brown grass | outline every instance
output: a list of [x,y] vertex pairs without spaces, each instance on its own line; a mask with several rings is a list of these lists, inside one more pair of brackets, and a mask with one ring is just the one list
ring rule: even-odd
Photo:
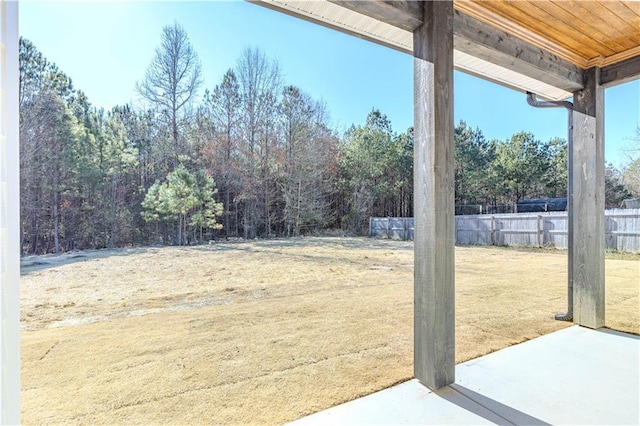
[[[24,258],[21,294],[22,336],[22,414],[24,423],[127,424],[278,424],[362,396],[412,377],[412,273],[413,253],[411,243],[359,239],[311,238],[299,240],[217,244],[203,247],[134,249],[88,253],[65,257]],[[460,362],[569,326],[553,320],[553,314],[566,308],[566,252],[526,252],[493,248],[457,247],[456,252],[456,361]],[[607,326],[640,334],[639,291],[640,261],[607,259]]]

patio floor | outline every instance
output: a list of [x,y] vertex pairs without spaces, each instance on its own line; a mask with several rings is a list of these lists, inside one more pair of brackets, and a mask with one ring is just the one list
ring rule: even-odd
[[456,365],[456,383],[435,392],[430,391],[415,379],[373,394],[295,421],[295,426],[350,424],[510,424],[524,425],[565,424],[640,424],[640,337],[606,329],[594,330],[575,326]]

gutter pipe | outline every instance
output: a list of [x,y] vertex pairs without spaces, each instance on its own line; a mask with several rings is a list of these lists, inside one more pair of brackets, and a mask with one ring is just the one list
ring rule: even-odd
[[[530,106],[538,108],[552,108],[563,107],[567,109],[568,115],[568,135],[567,139],[568,149],[568,186],[570,192],[573,188],[572,182],[573,168],[573,103],[568,101],[541,101],[537,100],[536,95],[531,92],[527,92],[527,102]],[[567,312],[556,314],[555,319],[561,321],[573,321],[573,270],[570,260],[568,274],[568,293]],[[568,197],[568,243],[569,257],[571,260],[573,248],[573,204],[572,199],[573,194],[569,192]]]

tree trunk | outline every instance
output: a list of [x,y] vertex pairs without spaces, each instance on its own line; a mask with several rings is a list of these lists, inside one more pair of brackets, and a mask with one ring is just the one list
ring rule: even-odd
[[177,224],[177,228],[176,245],[182,245],[182,215],[179,215]]
[[225,199],[224,205],[225,207],[224,219],[225,237],[227,240],[229,237],[230,219],[229,217],[230,213],[229,208],[230,210],[230,189],[228,183],[226,184],[224,200]]
[[[59,213],[58,209],[59,203],[59,193],[57,189],[54,189],[53,209],[54,229],[54,250],[57,255],[60,251],[59,236]],[[57,186],[57,176],[53,184]]]

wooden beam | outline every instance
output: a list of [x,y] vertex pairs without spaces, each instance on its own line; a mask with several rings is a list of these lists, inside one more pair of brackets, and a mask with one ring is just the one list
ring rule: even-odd
[[[456,10],[454,18],[454,48],[460,51],[549,84],[572,93],[583,87],[583,70],[574,64],[530,43],[460,11]],[[361,1],[329,0],[330,2],[356,12],[409,31],[413,31],[423,19],[423,13],[419,9],[420,1],[385,1],[377,0]]]
[[493,11],[481,2],[465,1],[455,3],[455,8],[466,15],[474,18],[491,25],[545,50],[585,69],[586,59],[582,56],[565,47],[551,41],[546,37],[542,36],[526,27]]
[[426,1],[424,5],[424,22],[414,33],[414,243],[414,373],[416,378],[432,390],[454,383],[455,357],[454,260],[454,166],[453,79],[453,1]]
[[[562,59],[543,49],[456,10],[454,18],[454,45],[457,50],[525,75],[571,93],[582,88],[583,70],[566,60]],[[383,35],[387,30],[377,33],[375,29],[357,28],[357,22],[345,9],[396,27],[402,30],[411,32],[421,24],[423,17],[420,1],[402,0],[368,0],[364,1],[342,0],[328,0],[324,2],[289,2],[282,0],[247,0],[254,3],[276,10],[352,35],[407,53],[412,53],[410,43],[393,43]]]
[[573,148],[570,155],[569,200],[570,217],[569,222],[569,276],[573,281],[574,323],[595,329],[605,326],[605,286],[604,263],[605,235],[604,210],[605,184],[604,173],[605,169],[604,150],[604,90],[599,84],[601,77],[599,68],[594,67],[585,72],[585,89],[574,93],[573,128]]
[[412,32],[422,24],[423,18],[423,12],[421,2],[417,1],[383,0],[369,0],[365,1],[359,0],[327,0],[330,2],[397,27]]
[[546,51],[459,11],[455,11],[454,30],[455,37],[454,42],[455,49],[481,59],[485,60],[564,90],[571,92],[579,90],[583,87],[583,70],[575,65]]
[[625,51],[621,52],[605,57],[599,57],[588,60],[583,68],[586,69],[596,66],[602,68],[622,62],[640,55],[640,45],[632,48]]
[[640,53],[639,55],[609,66],[602,68],[600,76],[600,85],[607,87],[628,82],[640,78]]

